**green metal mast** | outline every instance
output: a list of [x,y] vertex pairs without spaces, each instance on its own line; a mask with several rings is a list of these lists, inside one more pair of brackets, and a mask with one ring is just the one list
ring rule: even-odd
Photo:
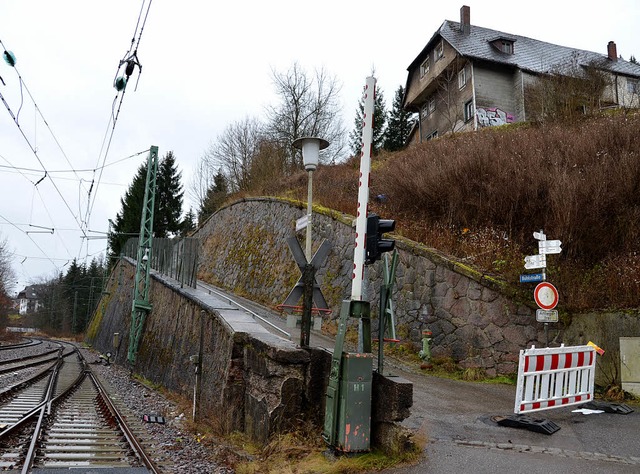
[[135,363],[146,317],[152,307],[149,300],[150,264],[151,259],[152,241],[157,170],[158,166],[158,146],[151,146],[147,166],[147,171],[138,247],[134,290],[128,354],[128,362],[132,367]]

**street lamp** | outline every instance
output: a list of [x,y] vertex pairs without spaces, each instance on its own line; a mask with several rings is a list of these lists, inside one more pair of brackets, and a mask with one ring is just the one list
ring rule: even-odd
[[312,258],[312,190],[313,172],[317,167],[319,159],[319,151],[328,147],[329,141],[316,137],[304,137],[295,140],[292,144],[293,147],[302,150],[303,162],[308,175],[307,225],[306,232],[306,244],[305,249],[306,263],[303,278],[304,285],[303,296],[303,308],[301,330],[301,347],[308,347],[311,327],[311,317],[313,302],[314,280],[315,278],[313,265],[311,264]]
[[319,151],[328,147],[330,143],[322,138],[314,137],[304,137],[295,140],[292,144],[295,148],[302,150],[303,159],[303,163],[308,174],[307,226],[305,255],[309,263],[312,257],[311,252],[312,209],[312,188],[313,172],[317,167],[319,160]]

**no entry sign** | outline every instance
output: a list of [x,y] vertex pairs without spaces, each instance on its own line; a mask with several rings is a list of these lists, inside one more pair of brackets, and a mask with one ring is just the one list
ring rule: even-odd
[[546,282],[542,282],[537,285],[534,291],[534,298],[536,303],[541,309],[546,310],[550,310],[556,307],[559,297],[558,292],[554,285],[550,283]]

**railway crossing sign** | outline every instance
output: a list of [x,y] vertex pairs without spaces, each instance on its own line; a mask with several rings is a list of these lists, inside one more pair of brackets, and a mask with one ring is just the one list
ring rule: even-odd
[[[329,253],[331,245],[328,241],[324,240],[318,249],[310,262],[306,261],[305,255],[296,237],[292,237],[287,239],[288,244],[295,261],[301,271],[301,275],[298,281],[287,297],[282,305],[284,307],[295,305],[299,301],[303,294],[304,290],[304,273],[307,263],[313,266],[314,271],[318,271]],[[328,305],[316,281],[314,275],[313,282],[313,299],[316,308],[328,310]]]
[[559,297],[558,292],[554,285],[548,282],[542,282],[537,285],[534,291],[534,298],[536,303],[541,309],[546,310],[551,310],[556,307]]

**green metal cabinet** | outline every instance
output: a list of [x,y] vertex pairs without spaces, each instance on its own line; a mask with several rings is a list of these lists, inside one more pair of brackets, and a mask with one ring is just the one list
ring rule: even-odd
[[371,401],[372,383],[372,371],[373,357],[371,353],[343,353],[342,370],[340,379],[339,414],[336,447],[340,450],[346,452],[355,452],[368,451],[370,446]]

